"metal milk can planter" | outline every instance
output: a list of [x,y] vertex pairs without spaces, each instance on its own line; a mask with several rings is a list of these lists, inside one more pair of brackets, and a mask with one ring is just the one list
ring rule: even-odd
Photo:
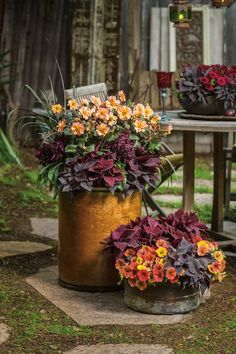
[[102,253],[104,245],[101,243],[114,230],[121,224],[125,224],[130,221],[141,215],[141,196],[139,192],[135,192],[132,196],[122,197],[120,193],[111,194],[111,192],[104,188],[97,188],[90,192],[79,192],[73,195],[70,193],[60,193],[59,199],[59,284],[65,287],[77,290],[86,291],[109,291],[121,288],[117,284],[119,277],[118,271],[114,268],[114,256]]
[[151,314],[177,314],[186,313],[195,309],[200,305],[201,299],[200,291],[195,288],[191,287],[187,287],[184,289],[176,284],[162,283],[155,286],[149,286],[144,290],[140,290],[136,287],[132,287],[125,281],[125,286],[124,301],[127,306],[133,310],[144,313]]

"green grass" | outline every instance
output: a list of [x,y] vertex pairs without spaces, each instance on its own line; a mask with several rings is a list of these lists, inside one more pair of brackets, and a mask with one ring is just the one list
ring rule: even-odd
[[8,225],[7,221],[4,219],[6,218],[0,217],[0,231],[3,232],[9,232],[11,230],[9,226]]

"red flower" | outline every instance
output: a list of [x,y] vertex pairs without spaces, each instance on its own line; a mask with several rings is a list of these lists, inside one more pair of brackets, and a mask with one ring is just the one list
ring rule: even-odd
[[225,86],[227,82],[227,80],[223,77],[218,77],[217,81],[218,79],[218,84],[221,86]]
[[169,267],[166,272],[166,276],[168,280],[172,281],[176,278],[177,274],[175,268],[173,267]]
[[164,269],[163,269],[161,270],[160,270],[154,274],[153,275],[153,279],[157,282],[162,282],[164,278]]
[[137,280],[135,284],[136,287],[140,290],[145,290],[147,287],[147,283],[139,280]]
[[160,264],[155,264],[153,267],[153,274],[158,274],[162,269],[163,271],[163,266]]
[[210,84],[206,84],[205,87],[206,90],[210,91],[214,91],[216,89]]
[[143,282],[147,281],[150,277],[150,273],[146,270],[140,270],[140,272],[139,270],[137,274],[139,279],[139,280]]
[[135,287],[136,283],[136,281],[135,280],[130,278],[129,280],[128,278],[128,282],[131,287]]
[[211,79],[215,79],[219,77],[217,76],[219,76],[217,72],[213,70],[211,70],[208,74]]
[[204,76],[205,77],[200,77],[199,80],[203,85],[205,85],[209,84],[210,81],[209,78]]

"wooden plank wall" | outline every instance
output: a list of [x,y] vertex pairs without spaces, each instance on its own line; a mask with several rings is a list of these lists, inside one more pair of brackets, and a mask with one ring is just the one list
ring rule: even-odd
[[42,0],[38,1],[26,0],[1,0],[4,11],[1,15],[2,20],[1,33],[2,33],[0,51],[11,50],[9,58],[15,65],[10,70],[9,75],[12,81],[10,88],[11,96],[15,106],[27,107],[28,108],[33,105],[35,99],[26,91],[22,96],[22,89],[26,83],[30,85],[36,90],[40,89],[45,90],[50,89],[48,75],[52,77],[57,95],[62,97],[62,90],[58,70],[56,66],[55,58],[56,56],[60,65],[66,86],[70,87],[71,26],[72,7],[73,2],[66,0]]

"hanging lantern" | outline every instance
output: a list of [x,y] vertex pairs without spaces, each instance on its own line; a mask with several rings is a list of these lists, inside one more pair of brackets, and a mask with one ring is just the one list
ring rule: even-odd
[[192,5],[189,4],[189,1],[185,0],[174,0],[172,4],[169,7],[169,9],[170,21],[174,23],[174,27],[183,28],[189,28],[189,23],[192,19]]
[[220,7],[226,6],[230,7],[233,3],[233,0],[212,0],[212,6],[215,7],[219,8]]

